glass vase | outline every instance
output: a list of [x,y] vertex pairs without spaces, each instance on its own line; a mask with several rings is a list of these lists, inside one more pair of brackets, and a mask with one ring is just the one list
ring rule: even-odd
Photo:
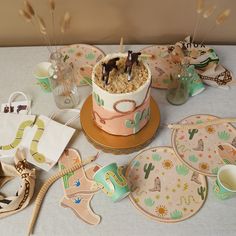
[[53,52],[50,56],[51,67],[50,70],[50,82],[52,91],[56,105],[59,109],[67,109],[74,108],[78,105],[79,101],[79,95],[77,86],[76,81],[74,76],[74,72],[72,66],[68,64],[63,61],[63,55],[59,52]]
[[191,74],[188,73],[187,69],[187,65],[182,65],[178,73],[170,76],[170,81],[167,92],[166,97],[168,102],[173,105],[181,105],[185,103],[186,103],[189,98],[190,94]]

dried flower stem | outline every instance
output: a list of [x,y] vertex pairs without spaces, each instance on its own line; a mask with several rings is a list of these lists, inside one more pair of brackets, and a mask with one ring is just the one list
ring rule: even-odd
[[192,42],[194,42],[197,30],[199,26],[201,18],[200,18],[202,11],[203,13],[204,5],[204,0],[197,0],[196,12],[197,16],[195,25],[192,39]]
[[124,51],[124,41],[122,36],[120,40],[120,46],[119,44],[120,47],[119,52],[123,53]]
[[204,36],[202,42],[199,44],[203,44],[206,40],[207,38],[210,34],[210,33],[214,31],[216,27],[223,24],[227,19],[230,15],[231,10],[229,9],[227,9],[223,11],[216,17],[215,24],[211,29],[207,31],[207,32]]

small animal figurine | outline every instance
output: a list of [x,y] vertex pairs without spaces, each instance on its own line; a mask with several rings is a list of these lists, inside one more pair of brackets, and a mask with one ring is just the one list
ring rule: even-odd
[[124,72],[127,73],[128,71],[128,81],[132,80],[131,79],[132,68],[134,63],[136,63],[137,66],[139,63],[138,58],[141,54],[141,52],[133,53],[133,52],[129,50],[128,53],[128,54],[125,64],[125,68]]
[[154,187],[151,189],[148,190],[152,192],[158,191],[159,193],[161,190],[161,182],[159,177],[157,176],[154,181]]
[[17,108],[17,114],[22,110],[26,110],[27,109],[27,105],[18,105]]
[[116,62],[121,58],[116,57],[118,58],[114,58],[110,60],[106,63],[102,63],[102,81],[105,81],[105,84],[108,85],[109,77],[110,72],[114,69],[118,70],[118,68],[116,64]]

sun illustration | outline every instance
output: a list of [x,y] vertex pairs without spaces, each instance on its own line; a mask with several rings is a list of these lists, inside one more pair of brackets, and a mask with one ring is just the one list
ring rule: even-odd
[[206,171],[204,170],[209,170],[209,165],[207,163],[203,162],[202,162],[198,164],[200,165],[199,166],[200,170]]
[[166,207],[167,206],[162,205],[158,205],[160,206],[157,206],[155,210],[157,214],[159,217],[163,217],[167,215],[168,211]]
[[213,134],[215,131],[214,127],[212,126],[208,126],[207,125],[206,130],[209,134]]
[[171,169],[173,166],[173,164],[171,160],[165,160],[162,162],[162,166],[166,169]]

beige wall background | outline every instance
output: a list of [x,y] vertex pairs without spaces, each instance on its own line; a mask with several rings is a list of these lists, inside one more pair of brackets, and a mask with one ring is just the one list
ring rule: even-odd
[[[56,4],[55,20],[56,22],[56,36],[54,40],[50,33],[51,42],[56,41],[57,44],[88,43],[93,44],[118,44],[121,36],[123,36],[126,44],[156,44],[171,43],[183,39],[186,35],[193,34],[196,18],[195,7],[196,9],[196,0],[55,0]],[[0,46],[37,45],[45,44],[36,27],[29,23],[26,23],[18,14],[19,9],[23,7],[23,0],[0,0]],[[236,0],[206,0],[206,5],[217,4],[217,9],[214,14],[209,20],[201,20],[196,36],[197,42],[205,39],[207,43],[218,44],[236,44],[236,29],[235,25],[236,19]],[[30,0],[38,14],[42,16],[46,21],[49,32],[52,32],[50,13],[47,0]],[[72,16],[71,28],[66,35],[60,35],[59,24],[60,20],[65,11],[69,11]],[[231,8],[232,12],[231,16],[222,26],[214,27],[215,18],[219,12],[226,8]]]

